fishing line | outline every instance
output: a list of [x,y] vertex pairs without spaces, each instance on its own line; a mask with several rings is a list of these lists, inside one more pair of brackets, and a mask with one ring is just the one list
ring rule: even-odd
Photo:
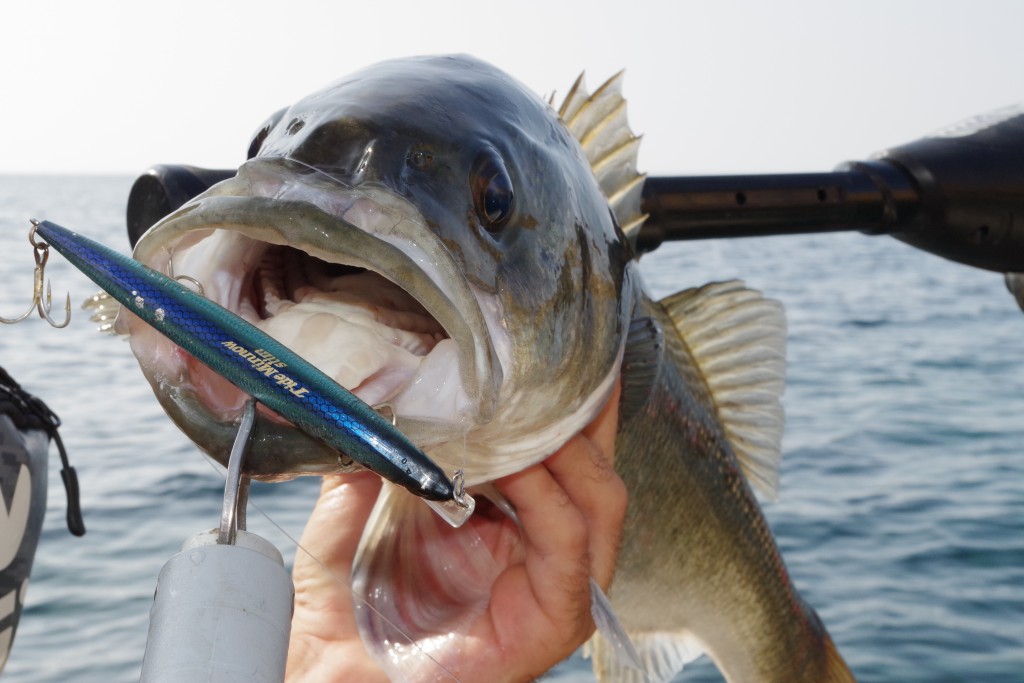
[[347,587],[352,597],[375,614],[397,632],[411,645],[457,683],[464,683],[453,672],[442,664],[415,641],[412,636],[403,630],[348,586],[346,581],[306,548],[267,514],[260,506],[253,501],[249,503],[271,524],[276,528],[299,550],[305,553],[322,568],[342,587]]
[[[313,553],[308,550],[284,528],[273,519],[258,504],[250,494],[248,505],[255,509],[297,549],[303,552],[315,562],[340,586],[347,589],[354,600],[368,609],[376,615],[403,638],[416,650],[422,654],[448,676],[457,683],[464,683],[459,678],[415,641],[412,636],[382,613],[349,586],[347,581],[336,573]],[[221,465],[208,455],[204,454],[204,459],[219,476],[226,480],[226,473]]]

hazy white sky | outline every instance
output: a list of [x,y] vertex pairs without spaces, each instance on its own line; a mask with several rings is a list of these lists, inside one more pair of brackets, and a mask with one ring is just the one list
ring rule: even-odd
[[640,166],[651,173],[705,173],[831,170],[835,165],[920,136],[963,117],[1024,100],[1024,2],[1012,0],[904,0],[728,2],[560,0],[263,1],[172,0],[163,2],[60,1],[4,2],[0,12],[0,173],[138,173],[156,162],[232,168],[243,160],[250,135],[269,113],[353,70],[382,59],[424,53],[469,52],[496,64],[539,92],[564,92],[582,69],[592,87],[624,67],[632,128],[645,136]]

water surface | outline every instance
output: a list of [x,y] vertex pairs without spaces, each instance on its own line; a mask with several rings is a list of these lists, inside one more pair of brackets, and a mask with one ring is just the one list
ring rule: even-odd
[[[946,262],[887,238],[852,234],[753,239],[666,245],[642,261],[648,285],[659,296],[712,280],[740,278],[785,303],[789,322],[789,367],[781,497],[765,509],[796,583],[823,619],[860,681],[896,681],[1021,683],[1024,677],[1024,318],[997,275]],[[125,342],[98,334],[81,311],[68,329],[54,330],[40,320],[0,330],[0,365],[50,405],[65,422],[61,432],[80,477],[87,535],[79,540],[66,533],[59,467],[51,467],[50,499],[27,602],[4,680],[32,683],[138,681],[156,574],[189,535],[217,524],[223,481],[162,413]],[[27,306],[32,276],[31,248],[26,239],[29,217],[49,219],[127,251],[123,209],[132,178],[0,177],[0,315],[13,316]],[[275,543],[289,559],[316,494],[315,479],[255,487],[254,500],[288,535],[252,511],[249,528]],[[69,289],[76,305],[97,288],[55,254],[49,264],[56,298]],[[577,656],[549,676],[560,683],[592,682],[588,664]],[[706,659],[687,668],[679,681],[722,681]]]

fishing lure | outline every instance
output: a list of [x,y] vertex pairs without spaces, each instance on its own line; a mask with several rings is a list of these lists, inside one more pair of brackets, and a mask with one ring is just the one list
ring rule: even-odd
[[[472,498],[462,490],[460,473],[450,480],[443,470],[408,439],[397,428],[360,399],[275,339],[221,306],[168,277],[93,240],[48,221],[34,222],[34,232],[122,305],[220,375],[309,434],[341,452],[368,469],[422,497],[451,524],[458,527],[472,512]],[[253,358],[270,359],[270,363],[252,363]]]

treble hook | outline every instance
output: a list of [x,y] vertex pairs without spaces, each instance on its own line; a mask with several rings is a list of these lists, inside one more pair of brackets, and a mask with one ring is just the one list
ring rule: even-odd
[[45,319],[50,325],[56,328],[63,328],[69,324],[71,316],[71,305],[70,294],[67,295],[65,309],[66,317],[63,322],[58,322],[51,317],[52,301],[50,282],[45,280],[45,268],[49,255],[49,244],[36,238],[36,229],[39,224],[37,220],[31,219],[32,227],[29,232],[29,240],[34,249],[34,257],[35,263],[33,293],[32,301],[25,313],[11,320],[0,316],[0,323],[13,324],[20,322],[27,318],[35,309],[41,318]]

